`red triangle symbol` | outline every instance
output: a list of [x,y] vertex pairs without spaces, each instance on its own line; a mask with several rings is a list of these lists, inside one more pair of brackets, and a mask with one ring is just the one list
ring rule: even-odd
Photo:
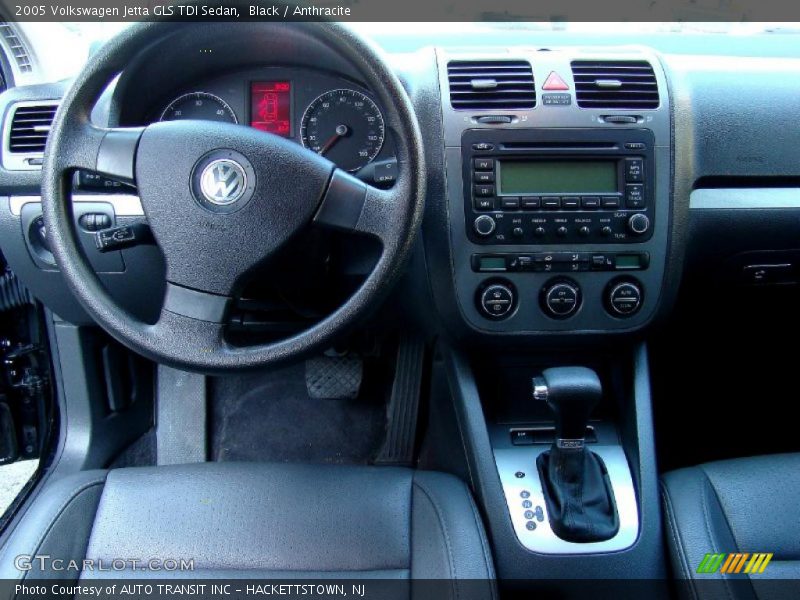
[[569,88],[568,84],[553,70],[549,75],[542,87],[543,90],[553,91],[560,90],[568,90]]

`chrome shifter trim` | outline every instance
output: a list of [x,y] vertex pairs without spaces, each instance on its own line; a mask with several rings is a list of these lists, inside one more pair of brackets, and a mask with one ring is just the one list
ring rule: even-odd
[[556,444],[558,448],[565,449],[583,449],[585,445],[585,438],[576,438],[572,439],[566,438],[556,438]]
[[532,393],[534,400],[541,401],[547,401],[549,393],[549,390],[545,380],[543,377],[534,377],[532,381],[533,389]]
[[546,554],[587,554],[619,551],[631,547],[636,541],[639,531],[639,520],[637,500],[628,462],[621,445],[591,445],[590,449],[602,459],[606,466],[613,491],[620,522],[619,530],[613,538],[601,542],[579,543],[566,541],[558,537],[550,527],[542,485],[536,465],[538,455],[550,449],[548,445],[521,446],[512,448],[494,448],[495,460],[514,529],[520,543],[530,551]]

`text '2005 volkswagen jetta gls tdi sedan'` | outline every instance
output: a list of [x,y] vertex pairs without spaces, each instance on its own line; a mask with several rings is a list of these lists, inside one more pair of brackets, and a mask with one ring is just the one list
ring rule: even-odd
[[800,573],[800,440],[794,415],[800,269],[800,38],[792,24],[501,22],[387,23],[228,19],[56,22],[7,14],[0,26],[2,57],[0,189],[0,471],[3,516],[0,555],[1,592],[10,597],[239,597],[263,595],[393,598],[794,598]]

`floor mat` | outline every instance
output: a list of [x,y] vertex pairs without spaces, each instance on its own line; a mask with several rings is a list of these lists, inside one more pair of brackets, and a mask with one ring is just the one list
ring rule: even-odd
[[352,399],[316,399],[308,396],[304,365],[300,364],[278,370],[210,379],[212,460],[220,461],[300,462],[364,464],[370,462],[378,452],[385,434],[385,397],[382,392],[383,386],[366,378],[359,397]]

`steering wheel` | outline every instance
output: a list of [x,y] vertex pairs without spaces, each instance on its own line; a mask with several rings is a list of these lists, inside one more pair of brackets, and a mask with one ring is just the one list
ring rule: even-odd
[[[263,24],[267,27],[296,27],[351,62],[383,106],[386,127],[394,133],[399,170],[394,187],[385,191],[365,184],[322,157],[289,140],[248,127],[214,122],[188,121],[161,122],[142,128],[99,128],[90,123],[91,110],[106,87],[142,49],[187,24],[160,22],[135,24],[120,34],[93,55],[64,97],[53,122],[42,173],[42,205],[51,250],[70,289],[97,323],[122,344],[158,362],[207,373],[271,365],[304,355],[322,347],[374,307],[403,266],[419,226],[424,205],[425,169],[421,136],[411,104],[399,80],[376,51],[353,32],[335,23]],[[232,345],[225,337],[225,323],[237,287],[245,276],[307,226],[330,227],[376,237],[383,247],[379,260],[364,282],[337,310],[308,329],[282,341],[248,346]],[[79,247],[70,198],[72,176],[77,169],[97,172],[136,186],[149,226],[166,262],[166,294],[156,323],[146,323],[126,312],[107,292]]]

